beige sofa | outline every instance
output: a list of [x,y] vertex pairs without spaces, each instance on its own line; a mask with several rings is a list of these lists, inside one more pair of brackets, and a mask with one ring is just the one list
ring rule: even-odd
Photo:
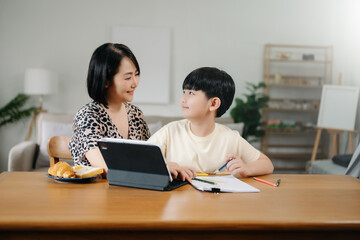
[[62,114],[40,113],[37,119],[36,126],[36,131],[35,135],[36,141],[25,141],[18,144],[11,148],[9,153],[8,160],[8,171],[43,171],[48,168],[49,164],[49,157],[47,153],[47,142],[49,138],[56,135],[60,135],[67,136],[71,135],[72,129],[72,121],[75,115],[66,114]]
[[[72,132],[72,122],[75,115],[69,114],[62,114],[42,113],[37,117],[36,130],[36,142],[32,141],[24,141],[11,148],[8,159],[8,171],[46,171],[49,166],[49,157],[47,151],[47,143],[50,137],[55,136],[71,136]],[[151,116],[147,116],[145,119],[149,127],[150,133],[153,134],[163,126],[172,121],[181,119],[181,117]],[[238,130],[241,134],[243,124],[234,124],[232,118],[221,118],[216,121],[226,125],[235,130]]]

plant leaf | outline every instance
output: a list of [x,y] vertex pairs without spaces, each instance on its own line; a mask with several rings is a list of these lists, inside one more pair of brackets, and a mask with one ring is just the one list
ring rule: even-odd
[[29,98],[27,95],[20,93],[13,99],[7,104],[3,107],[0,108],[0,127],[5,125],[9,123],[13,123],[20,120],[20,119],[28,117],[32,115],[37,109],[38,108],[32,107],[23,110],[21,109],[25,104]]

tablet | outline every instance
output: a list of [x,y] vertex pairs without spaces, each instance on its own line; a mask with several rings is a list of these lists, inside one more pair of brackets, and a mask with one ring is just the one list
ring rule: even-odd
[[173,180],[165,161],[164,157],[159,146],[154,143],[146,141],[124,139],[104,138],[97,143],[108,168],[107,179],[109,180],[109,184],[116,185],[164,191],[172,190],[188,183],[177,179]]

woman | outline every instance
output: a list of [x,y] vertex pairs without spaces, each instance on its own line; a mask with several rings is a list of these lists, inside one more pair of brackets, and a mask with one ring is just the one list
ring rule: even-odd
[[88,71],[87,82],[88,94],[94,100],[81,108],[76,115],[73,124],[73,135],[69,145],[70,151],[74,160],[75,165],[83,165],[103,168],[107,173],[107,167],[105,162],[97,145],[97,141],[104,137],[115,138],[121,138],[143,140],[147,140],[150,136],[148,127],[139,108],[129,103],[133,100],[133,95],[135,90],[139,83],[140,69],[137,61],[134,55],[129,48],[121,44],[106,43],[96,49],[91,58]]

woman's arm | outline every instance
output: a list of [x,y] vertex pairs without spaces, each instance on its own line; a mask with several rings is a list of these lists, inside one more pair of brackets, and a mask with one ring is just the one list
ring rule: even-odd
[[103,168],[106,174],[108,170],[108,168],[98,147],[89,150],[85,155],[87,159],[93,167]]

